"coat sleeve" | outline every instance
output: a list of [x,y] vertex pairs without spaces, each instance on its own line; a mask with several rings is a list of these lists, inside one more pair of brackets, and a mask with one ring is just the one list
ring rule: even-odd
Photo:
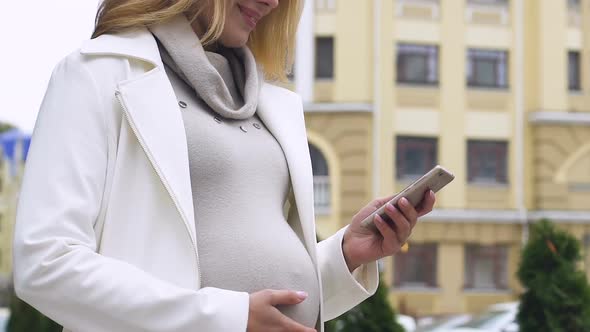
[[379,282],[379,276],[377,262],[362,265],[350,273],[344,258],[342,247],[343,236],[348,226],[341,229],[334,235],[318,243],[317,250],[318,262],[320,269],[323,292],[324,315],[323,320],[327,321],[337,317],[349,310],[375,293]]
[[98,216],[105,184],[108,154],[106,112],[112,101],[99,97],[99,90],[86,59],[76,51],[60,62],[53,71],[34,129],[18,203],[14,239],[14,282],[17,295],[46,315],[70,330],[92,332],[147,332],[246,331],[250,296],[246,293],[210,288],[197,290],[182,288],[157,278],[127,263],[98,254],[93,225]]

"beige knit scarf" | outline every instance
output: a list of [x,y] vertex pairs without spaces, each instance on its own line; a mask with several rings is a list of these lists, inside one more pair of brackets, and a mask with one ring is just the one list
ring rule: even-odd
[[[253,54],[247,46],[239,48],[219,48],[218,53],[206,52],[185,15],[179,15],[171,19],[148,28],[158,41],[163,62],[174,71],[188,84],[192,87],[203,101],[216,112],[224,117],[234,119],[246,119],[254,115],[256,110],[263,76],[257,67]],[[220,61],[227,61],[231,70],[230,79],[224,79],[218,70]],[[233,82],[230,80],[233,75]]]

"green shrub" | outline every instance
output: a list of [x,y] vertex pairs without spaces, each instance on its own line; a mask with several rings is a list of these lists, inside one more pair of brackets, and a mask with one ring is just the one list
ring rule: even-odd
[[531,227],[531,238],[523,250],[522,259],[517,273],[520,280],[527,290],[521,297],[521,302],[517,318],[521,332],[545,331],[552,332],[585,332],[590,331],[590,289],[584,273],[577,268],[577,263],[581,258],[579,242],[572,236],[566,232],[557,230],[548,220],[543,220]]
[[326,322],[325,331],[328,332],[404,332],[404,329],[396,322],[396,314],[394,310],[390,305],[387,297],[388,293],[388,288],[384,283],[380,282],[379,286],[375,294],[371,297],[349,311],[333,320]]
[[11,315],[7,327],[7,332],[62,332],[62,327],[40,313],[31,306],[20,299],[13,294],[11,298],[10,305]]

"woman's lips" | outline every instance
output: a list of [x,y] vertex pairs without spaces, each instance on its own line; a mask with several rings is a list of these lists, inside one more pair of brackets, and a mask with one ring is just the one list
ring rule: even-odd
[[252,10],[245,7],[239,6],[238,6],[247,25],[252,29],[254,29],[259,19],[259,14],[256,12]]

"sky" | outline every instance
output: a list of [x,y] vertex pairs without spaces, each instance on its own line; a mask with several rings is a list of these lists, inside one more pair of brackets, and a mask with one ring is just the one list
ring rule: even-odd
[[78,48],[84,40],[89,39],[92,32],[98,0],[35,0],[31,1],[3,1],[0,13],[0,41],[2,41],[2,50],[0,54],[0,121],[11,123],[27,133],[32,133],[39,108],[45,93],[52,70],[61,59]]

